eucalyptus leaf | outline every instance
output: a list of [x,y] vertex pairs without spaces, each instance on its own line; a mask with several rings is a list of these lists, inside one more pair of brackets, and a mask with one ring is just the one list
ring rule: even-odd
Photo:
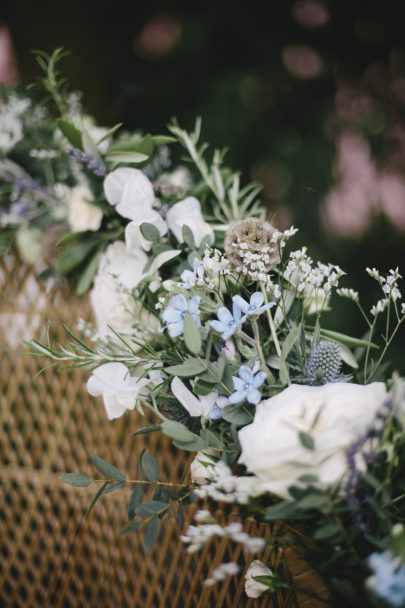
[[79,473],[67,473],[60,475],[60,478],[63,482],[76,487],[87,487],[91,485],[92,481],[87,475]]
[[125,481],[125,476],[113,465],[109,463],[99,456],[94,453],[90,453],[89,457],[94,466],[104,475],[109,479],[113,479],[117,481]]
[[132,520],[134,518],[136,509],[142,502],[144,494],[144,489],[142,484],[136,484],[132,492],[128,505],[128,520]]
[[153,482],[158,480],[160,471],[159,463],[154,455],[148,452],[143,452],[141,459],[141,468],[145,475],[148,480]]
[[187,313],[184,317],[184,339],[187,349],[193,354],[197,355],[201,351],[202,345],[202,340],[200,331],[191,315]]
[[162,514],[169,508],[169,504],[159,501],[152,501],[150,502],[146,502],[141,504],[137,506],[135,510],[136,514],[142,517],[146,517],[158,515]]
[[223,407],[222,410],[222,418],[228,422],[237,426],[243,426],[250,423],[253,419],[253,413],[250,413],[246,406],[243,406],[239,404]]
[[165,372],[170,375],[174,376],[183,377],[191,377],[196,376],[200,374],[206,370],[206,366],[203,362],[198,359],[192,358],[188,358],[183,364],[172,366],[165,368]]
[[123,536],[129,533],[136,531],[144,525],[144,520],[140,519],[141,520],[136,520],[129,523],[129,524],[125,526],[119,531],[118,536]]
[[142,234],[145,239],[152,242],[156,242],[160,240],[160,234],[158,229],[153,224],[146,222],[145,222],[140,225],[140,230]]
[[160,523],[160,519],[157,517],[155,517],[145,526],[144,531],[144,551],[147,555],[151,550],[158,536]]
[[199,438],[199,436],[190,431],[185,425],[179,422],[170,420],[165,420],[162,425],[162,430],[164,434],[174,440],[177,440],[185,443],[194,441]]
[[146,427],[144,427],[132,433],[133,436],[141,435],[156,431],[158,431],[162,430],[162,425],[160,424],[153,424]]
[[105,481],[99,488],[92,500],[86,512],[86,517],[88,516],[101,496],[102,496],[109,482]]

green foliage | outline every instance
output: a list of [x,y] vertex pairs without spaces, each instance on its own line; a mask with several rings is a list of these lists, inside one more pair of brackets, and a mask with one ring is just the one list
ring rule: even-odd
[[79,473],[65,473],[60,476],[60,478],[63,482],[76,487],[87,487],[91,485],[92,481],[87,475]]
[[112,479],[118,481],[125,481],[125,476],[113,465],[109,463],[101,457],[94,453],[90,453],[90,459],[92,463],[97,469],[101,473],[111,480]]

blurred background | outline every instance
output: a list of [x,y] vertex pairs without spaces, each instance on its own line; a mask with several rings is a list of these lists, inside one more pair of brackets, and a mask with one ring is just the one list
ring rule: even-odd
[[[129,128],[161,133],[172,116],[176,116],[182,126],[191,128],[197,114],[203,117],[203,138],[218,147],[229,146],[228,161],[247,176],[261,182],[268,209],[281,228],[293,224],[300,228],[295,247],[308,243],[314,258],[337,263],[350,274],[344,286],[365,289],[368,308],[379,290],[363,271],[366,265],[385,271],[405,263],[405,4],[399,0],[277,0],[241,2],[228,0],[198,2],[138,0],[134,3],[73,0],[68,2],[4,0],[0,13],[0,81],[28,84],[39,75],[31,50],[64,47],[73,53],[63,61],[65,74],[73,89],[83,90],[84,105],[102,126],[122,122]],[[363,329],[350,301],[337,302],[341,331],[361,333]],[[396,341],[394,357],[403,373],[401,348],[402,338]]]

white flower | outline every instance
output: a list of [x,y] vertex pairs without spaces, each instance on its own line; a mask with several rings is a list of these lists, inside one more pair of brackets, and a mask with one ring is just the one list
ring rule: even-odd
[[145,206],[141,206],[134,211],[133,216],[137,215],[138,219],[132,221],[127,224],[125,231],[125,240],[128,252],[133,252],[141,247],[146,251],[150,250],[152,246],[152,242],[146,239],[141,232],[141,226],[145,223],[151,224],[156,227],[160,235],[163,236],[167,233],[168,228],[166,223],[157,211],[146,205]]
[[187,197],[170,208],[167,214],[167,221],[169,228],[179,243],[184,242],[183,235],[183,226],[185,225],[189,227],[193,235],[196,246],[199,247],[204,238],[208,237],[209,243],[214,243],[214,232],[211,226],[205,221],[201,211],[201,207],[199,201],[193,197]]
[[96,231],[100,228],[103,217],[103,214],[100,208],[93,204],[94,198],[93,194],[90,189],[86,184],[80,184],[71,189],[68,201],[68,222],[71,230],[75,232],[86,231]]
[[176,398],[192,417],[199,417],[203,416],[207,417],[213,408],[218,398],[218,392],[212,392],[204,396],[196,397],[185,385],[178,377],[174,377],[171,384],[171,391]]
[[105,337],[113,333],[110,328],[122,333],[135,333],[132,328],[136,322],[148,329],[159,329],[160,325],[158,319],[143,308],[139,302],[132,298],[130,293],[138,284],[144,276],[143,269],[147,261],[147,255],[141,250],[133,254],[128,253],[123,242],[118,241],[110,245],[102,257],[90,296],[91,303],[95,317],[97,329],[100,335]]
[[216,459],[212,457],[212,454],[208,452],[198,452],[190,466],[190,471],[191,479],[195,484],[202,485],[206,484],[210,479],[210,474],[208,468],[216,464]]
[[[331,383],[318,387],[292,385],[277,395],[263,402],[257,406],[253,422],[239,431],[239,438],[241,446],[241,455],[239,462],[245,464],[248,470],[260,479],[267,490],[283,498],[289,498],[288,488],[293,485],[303,485],[299,478],[306,474],[317,475],[319,487],[326,487],[341,482],[345,477],[347,466],[345,454],[350,445],[370,427],[386,396],[386,389],[384,383],[373,383],[365,386],[347,383]],[[302,444],[299,437],[299,432],[308,434],[312,437],[315,449],[309,449]]]
[[263,576],[273,576],[272,570],[259,560],[253,560],[250,564],[245,575],[245,592],[248,597],[253,598],[257,598],[261,596],[264,592],[268,591],[269,587],[265,584],[261,582],[254,580],[254,577]]
[[39,228],[33,227],[29,227],[26,225],[21,225],[16,232],[16,245],[20,256],[23,261],[29,264],[38,264],[42,262],[42,244],[44,236],[43,232]]
[[111,205],[115,206],[118,213],[123,217],[132,220],[139,221],[140,217],[140,213],[150,210],[155,200],[154,190],[152,184],[145,174],[139,170],[126,167],[122,167],[115,170],[108,174],[104,181],[104,192],[107,200]]
[[115,362],[103,364],[94,370],[93,374],[89,379],[87,383],[87,389],[91,396],[102,396],[107,414],[110,420],[117,418],[124,414],[126,410],[133,410],[136,404],[136,398],[144,387],[148,384],[148,380],[144,379],[140,380],[129,375],[129,371],[127,367],[121,363]]

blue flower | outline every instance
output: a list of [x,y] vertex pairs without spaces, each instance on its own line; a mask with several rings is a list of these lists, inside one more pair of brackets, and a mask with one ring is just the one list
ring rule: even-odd
[[218,320],[211,321],[210,326],[217,332],[222,334],[222,338],[226,340],[237,331],[244,321],[245,321],[246,317],[241,318],[241,310],[234,302],[233,307],[233,314],[225,307],[220,307],[217,313]]
[[367,579],[367,586],[375,595],[382,599],[394,608],[399,608],[405,605],[405,565],[401,565],[401,561],[400,557],[394,557],[390,552],[386,551],[381,553],[374,553],[369,556],[368,560],[369,568],[373,571],[373,575]]
[[249,303],[240,296],[238,295],[232,297],[233,303],[237,305],[245,315],[250,316],[255,315],[259,315],[273,307],[275,304],[275,302],[271,302],[264,305],[264,295],[260,292],[256,292],[251,295]]
[[163,312],[162,317],[164,321],[166,321],[169,334],[172,337],[177,337],[184,333],[184,318],[186,314],[189,314],[199,327],[200,321],[198,308],[201,300],[200,296],[194,296],[188,302],[182,294],[178,294],[171,299],[167,308]]
[[256,405],[261,401],[261,393],[258,389],[264,382],[266,378],[266,374],[264,372],[260,371],[255,374],[253,372],[248,366],[241,366],[238,373],[238,377],[233,375],[233,381],[235,392],[229,396],[229,404],[235,404],[244,401],[246,398],[249,403]]

